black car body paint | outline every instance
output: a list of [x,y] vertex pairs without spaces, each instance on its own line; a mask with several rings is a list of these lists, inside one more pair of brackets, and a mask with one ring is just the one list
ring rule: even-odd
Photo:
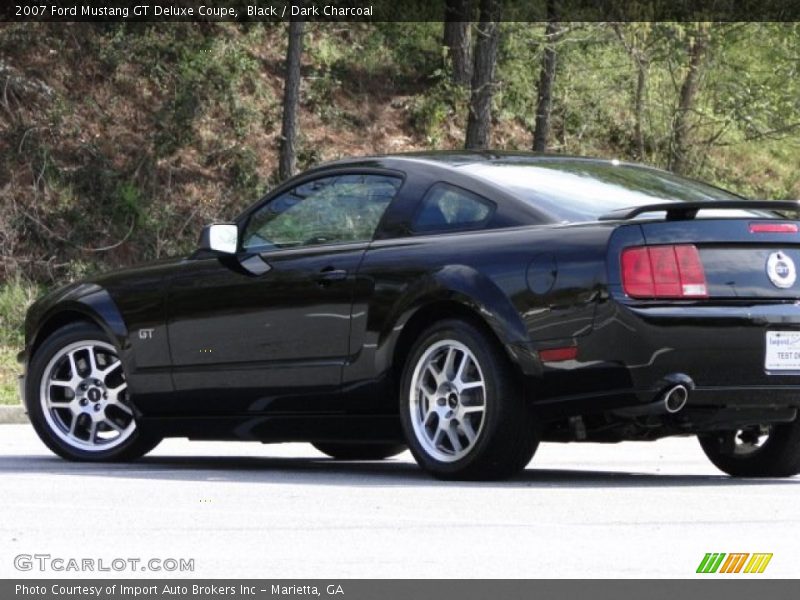
[[[800,400],[797,374],[767,374],[764,369],[764,335],[769,328],[800,329],[797,291],[771,286],[763,266],[769,252],[779,248],[800,262],[800,246],[797,233],[750,234],[747,225],[761,215],[667,221],[663,218],[572,222],[469,169],[493,163],[548,164],[545,156],[453,153],[352,159],[319,167],[294,178],[242,213],[236,221],[241,235],[252,212],[284,191],[319,177],[340,174],[375,174],[401,178],[403,184],[383,216],[372,241],[221,255],[201,250],[187,258],[151,264],[111,273],[61,288],[35,303],[28,313],[23,363],[55,327],[80,317],[98,324],[113,338],[121,353],[138,417],[161,434],[209,439],[252,439],[264,441],[395,440],[401,436],[397,415],[398,370],[412,335],[427,320],[449,315],[463,316],[490,330],[504,346],[540,419],[542,439],[616,441],[713,430],[718,428],[795,419]],[[626,246],[685,243],[697,244],[706,270],[710,297],[690,300],[633,300],[622,290],[619,257]],[[487,222],[477,229],[416,235],[411,224],[429,188],[441,182],[474,192],[494,205]],[[676,416],[647,411],[676,375],[688,375],[693,387],[687,408]],[[618,167],[610,162],[559,158],[556,162],[594,174]],[[538,355],[542,350],[578,346],[576,359],[543,364]]]

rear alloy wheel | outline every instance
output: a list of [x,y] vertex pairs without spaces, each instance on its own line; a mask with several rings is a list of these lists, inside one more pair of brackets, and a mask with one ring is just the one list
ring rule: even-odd
[[733,431],[716,432],[699,436],[700,445],[707,456],[716,467],[733,477],[789,477],[800,473],[800,421],[789,423],[753,426]]
[[446,339],[431,344],[417,362],[411,385],[411,421],[415,435],[427,454],[442,462],[454,462],[465,456],[473,449],[484,426],[486,405],[486,383],[477,359],[467,346],[456,340]]
[[370,443],[323,443],[321,442],[312,444],[316,449],[330,457],[337,460],[382,460],[399,454],[406,450],[406,446],[402,444]]
[[434,326],[423,333],[411,352],[405,369],[401,390],[400,413],[409,448],[420,465],[437,477],[448,479],[470,479],[483,480],[507,478],[521,471],[530,460],[537,446],[529,409],[516,382],[515,374],[496,341],[471,324],[457,320],[448,320]]
[[26,405],[33,425],[41,439],[58,455],[73,460],[125,460],[144,455],[160,441],[145,434],[138,428],[133,409],[130,403],[127,381],[122,363],[115,348],[100,330],[88,324],[80,323],[62,328],[50,336],[37,351],[31,362],[26,381]]

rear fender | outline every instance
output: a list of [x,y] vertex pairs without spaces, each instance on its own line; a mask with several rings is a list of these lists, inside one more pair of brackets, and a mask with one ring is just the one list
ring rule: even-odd
[[[450,265],[417,280],[398,301],[386,317],[378,339],[378,350],[376,354],[377,372],[385,372],[391,367],[399,339],[405,326],[420,310],[435,303],[448,302],[460,305],[476,316],[491,329],[509,353],[510,359],[519,364],[518,348],[528,341],[527,331],[517,311],[503,292],[493,281],[473,268],[463,265]],[[521,365],[525,371],[528,366]]]

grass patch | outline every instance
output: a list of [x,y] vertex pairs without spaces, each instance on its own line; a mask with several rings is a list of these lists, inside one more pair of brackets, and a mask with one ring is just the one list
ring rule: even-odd
[[9,405],[19,403],[17,388],[17,377],[20,372],[20,366],[16,361],[16,354],[21,350],[24,343],[24,336],[23,327],[25,314],[28,307],[42,291],[40,287],[26,281],[19,276],[0,285],[0,405]]
[[13,347],[2,345],[0,348],[0,405],[14,405],[19,403],[17,377],[20,372],[20,366],[16,361],[16,353],[19,351]]

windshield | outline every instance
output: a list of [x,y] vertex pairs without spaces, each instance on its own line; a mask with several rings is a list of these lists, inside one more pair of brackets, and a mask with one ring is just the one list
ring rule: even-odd
[[[667,172],[645,167],[609,162],[574,160],[548,160],[524,163],[513,161],[493,161],[489,163],[474,163],[464,168],[470,173],[502,187],[530,204],[562,221],[573,222],[592,221],[615,210],[649,204],[686,201],[743,200],[740,196],[702,183],[685,179]],[[763,213],[741,210],[703,210],[697,215],[701,217],[731,217],[752,216]],[[654,213],[645,213],[651,219]]]

